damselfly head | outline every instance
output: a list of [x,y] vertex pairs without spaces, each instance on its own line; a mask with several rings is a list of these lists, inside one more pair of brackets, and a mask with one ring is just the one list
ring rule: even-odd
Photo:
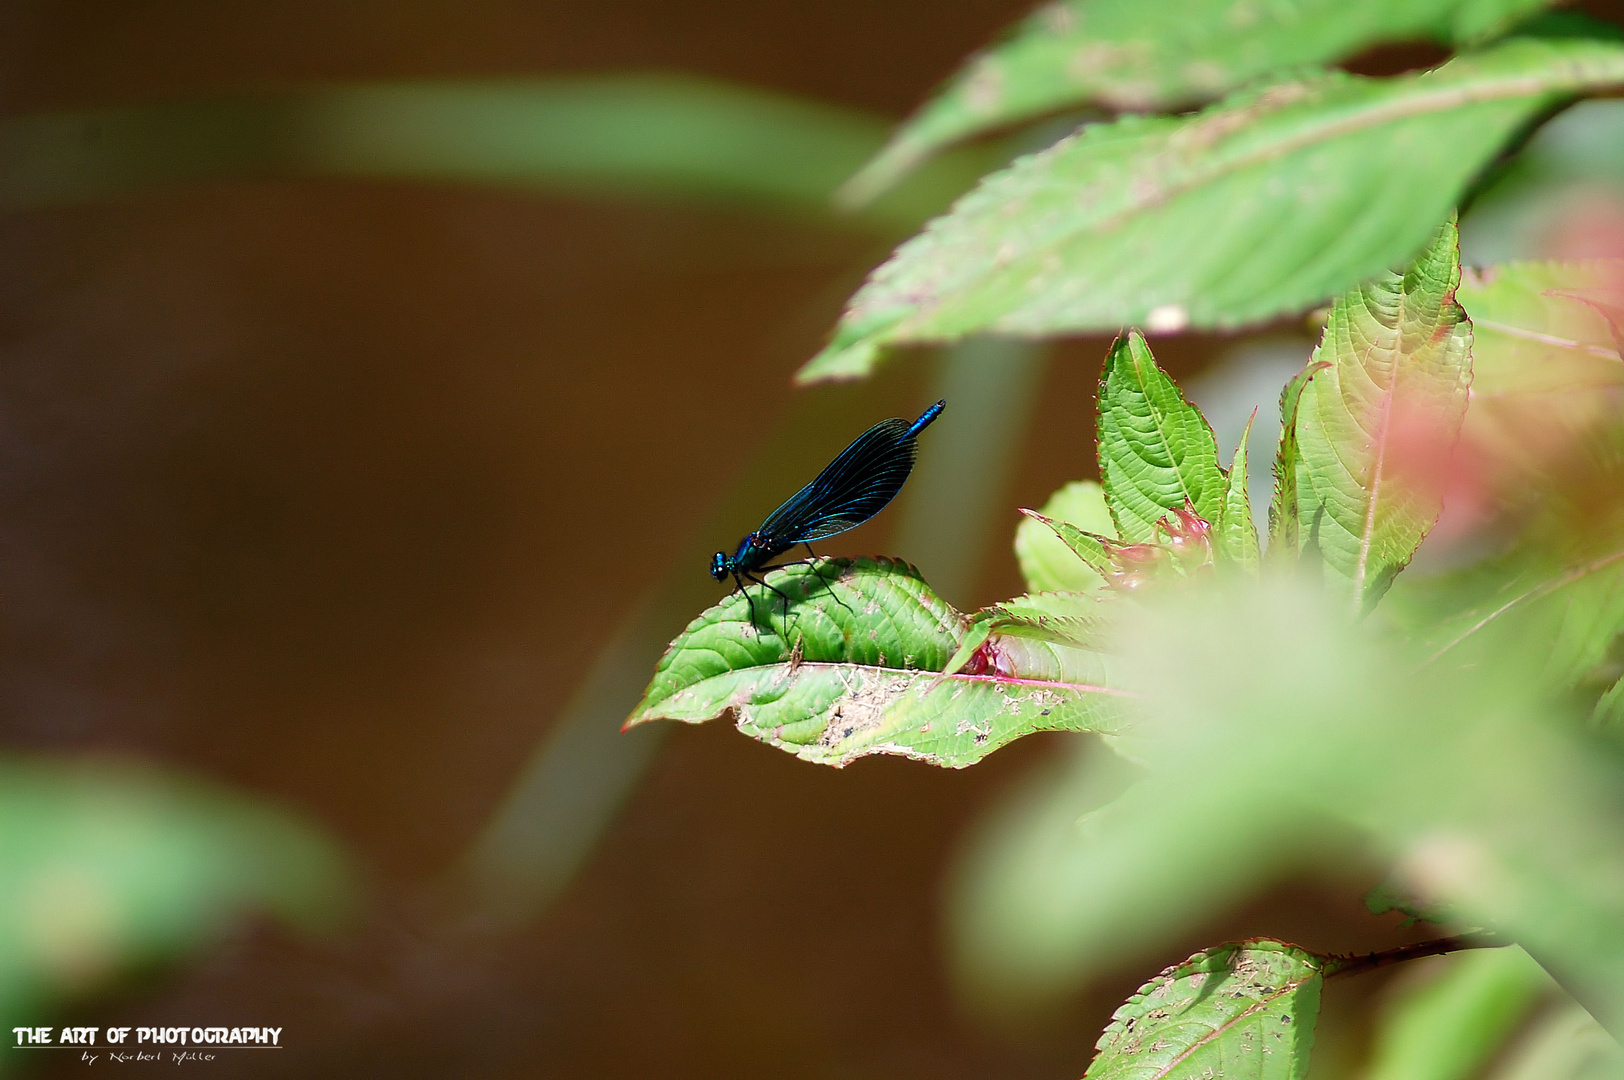
[[727,557],[724,551],[719,551],[714,554],[711,564],[710,574],[717,581],[721,583],[728,575]]

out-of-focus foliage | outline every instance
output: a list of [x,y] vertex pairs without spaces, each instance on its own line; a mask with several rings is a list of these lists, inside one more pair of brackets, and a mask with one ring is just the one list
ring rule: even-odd
[[1477,1073],[1494,1052],[1503,1046],[1540,1000],[1554,989],[1549,977],[1522,949],[1514,947],[1470,952],[1434,961],[1433,977],[1410,985],[1387,1002],[1378,1028],[1372,1059],[1366,1074],[1369,1080],[1463,1080]]
[[1466,210],[1461,223],[1463,260],[1474,266],[1549,255],[1552,240],[1566,233],[1587,234],[1587,225],[1624,203],[1624,101],[1605,98],[1581,101],[1543,124],[1517,153],[1495,168]]
[[1574,261],[1519,261],[1463,274],[1458,297],[1473,321],[1473,386],[1464,431],[1465,446],[1496,499],[1514,504],[1549,494],[1595,432],[1614,418],[1624,400],[1624,365],[1620,359],[1619,323],[1624,316],[1624,259]]
[[1494,1080],[1610,1080],[1624,1074],[1624,1054],[1617,1041],[1581,1007],[1570,1004],[1542,1016],[1512,1049],[1504,1065],[1488,1074]]
[[801,370],[803,381],[867,374],[889,344],[951,340],[975,332],[1039,335],[1144,325],[1153,331],[1237,326],[1304,309],[1408,260],[1428,242],[1473,179],[1520,130],[1568,96],[1624,84],[1624,45],[1593,40],[1517,38],[1455,58],[1435,70],[1382,80],[1326,72],[1242,90],[1193,116],[1130,117],[1091,126],[992,175],[878,268],[850,302],[829,346]]
[[316,931],[332,928],[350,912],[354,885],[342,853],[315,828],[265,804],[190,780],[116,762],[62,763],[12,760],[0,765],[0,1013],[17,1023],[46,1023],[38,1010],[65,996],[98,989],[133,966],[151,964],[213,942],[238,917],[259,911],[293,927]]
[[1069,983],[1186,927],[1205,912],[1305,866],[1334,869],[1373,855],[1395,861],[1412,891],[1456,904],[1467,916],[1526,944],[1613,1017],[1624,1000],[1624,925],[1612,902],[1624,884],[1609,770],[1575,735],[1573,719],[1543,703],[1510,663],[1487,679],[1478,670],[1436,665],[1422,669],[1370,625],[1354,626],[1312,586],[1282,581],[1269,586],[1189,591],[1134,614],[1122,640],[1125,688],[1133,692],[1135,725],[1115,740],[1146,772],[1124,796],[1080,820],[1098,765],[1084,765],[983,854],[959,906],[961,956],[971,976],[1034,988]]
[[972,58],[954,78],[896,132],[884,149],[847,183],[843,196],[853,202],[871,197],[920,161],[951,142],[1070,105],[1089,103],[1128,111],[1161,110],[1210,99],[1272,71],[1332,61],[1378,42],[1433,38],[1465,42],[1489,36],[1518,17],[1549,5],[1547,0],[1294,0],[1238,5],[1231,0],[1190,0],[1174,5],[1128,0],[1062,0],[1044,5],[1000,43]]
[[[0,126],[0,206],[25,207],[119,197],[174,183],[260,176],[387,178],[556,191],[592,197],[695,198],[730,205],[753,206],[839,224],[830,211],[829,194],[886,136],[883,120],[858,111],[687,76],[607,76],[590,78],[341,86],[273,95],[21,117]],[[849,221],[852,227],[885,232],[914,226],[968,187],[977,175],[1000,160],[998,153],[980,150],[947,157]]]

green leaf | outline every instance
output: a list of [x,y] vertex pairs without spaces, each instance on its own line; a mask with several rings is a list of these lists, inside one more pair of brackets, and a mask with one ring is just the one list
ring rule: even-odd
[[1606,732],[1615,736],[1624,735],[1624,676],[1612,684],[1599,698],[1592,712],[1592,725],[1598,730]]
[[1106,330],[1137,324],[1160,330],[1237,326],[1308,308],[1416,255],[1476,175],[1530,122],[1567,95],[1624,84],[1624,46],[1596,41],[1517,39],[1454,59],[1434,71],[1381,80],[1331,73],[1245,90],[1197,115],[1161,118],[1129,117],[1090,127],[993,175],[896,252],[853,297],[830,345],[800,371],[800,381],[860,377],[871,370],[885,346],[907,342],[949,341],[974,332],[1038,335]]
[[1102,601],[1092,593],[1060,592],[1042,592],[1018,597],[991,605],[985,610],[991,629],[1007,637],[1021,638],[1086,649],[1099,649],[1104,618]]
[[1085,1080],[1139,1080],[1144,1077],[1211,1076],[1232,1080],[1301,1080],[1308,1072],[1322,981],[1320,958],[1279,941],[1259,939],[1225,945],[1200,952],[1145,984],[1115,1014],[1098,1043],[1096,1057],[1085,1074]]
[[1463,435],[1467,442],[1487,457],[1495,478],[1510,499],[1522,496],[1530,485],[1548,486],[1552,471],[1562,466],[1585,435],[1616,415],[1615,397],[1624,384],[1624,366],[1620,357],[1618,317],[1610,314],[1615,304],[1624,304],[1624,259],[1512,262],[1464,273],[1456,296],[1474,324],[1472,406],[1467,415]]
[[[1028,588],[1034,592],[1057,591],[1096,591],[1104,585],[1103,578],[1080,561],[1075,553],[1043,522],[1028,516],[1022,520],[1016,531],[1015,553]],[[1070,524],[1086,532],[1114,536],[1115,525],[1106,506],[1100,485],[1092,481],[1075,481],[1057,490],[1041,508],[1041,517]]]
[[1624,549],[1604,552],[1571,564],[1552,563],[1549,552],[1516,549],[1503,559],[1413,583],[1396,596],[1393,614],[1409,630],[1419,657],[1428,665],[1445,659],[1459,665],[1480,665],[1499,655],[1515,657],[1521,670],[1538,683],[1563,690],[1572,689],[1597,669],[1624,628]]
[[1370,1080],[1463,1080],[1477,1074],[1498,1048],[1507,1043],[1543,995],[1554,987],[1548,975],[1524,950],[1514,946],[1508,948],[1473,950],[1433,961],[1444,970],[1428,981],[1410,985],[1386,1004],[1377,1029],[1372,1059],[1365,1076]]
[[1261,561],[1260,545],[1248,490],[1248,444],[1252,423],[1249,419],[1234,455],[1226,480],[1222,519],[1217,532],[1217,549],[1225,560],[1247,572],[1256,573]]
[[1411,267],[1376,279],[1336,300],[1313,360],[1330,364],[1310,376],[1298,402],[1298,517],[1304,544],[1316,547],[1330,587],[1348,597],[1354,612],[1364,612],[1382,596],[1434,524],[1442,508],[1443,478],[1465,412],[1471,375],[1471,326],[1453,297],[1459,274],[1456,229],[1451,220]]
[[1276,457],[1273,464],[1274,486],[1269,512],[1270,528],[1270,554],[1272,558],[1293,557],[1298,553],[1300,541],[1297,477],[1301,459],[1296,430],[1299,403],[1303,389],[1315,373],[1329,366],[1328,361],[1311,362],[1285,385],[1280,400],[1281,427]]
[[1100,535],[1086,531],[1069,522],[1053,520],[1033,511],[1022,509],[1028,520],[1049,530],[1051,535],[1059,540],[1072,558],[1088,568],[1099,581],[1108,582],[1113,581],[1119,571],[1107,549],[1104,540]]
[[311,825],[244,796],[134,765],[109,762],[82,764],[11,759],[0,763],[0,1012],[14,1019],[67,995],[106,990],[111,978],[216,941],[238,917],[263,911],[297,927],[325,930],[350,912],[354,883],[341,851]]
[[[856,559],[784,567],[764,579],[789,600],[786,618],[778,596],[758,586],[730,596],[700,616],[671,644],[627,726],[659,718],[701,723],[731,709],[742,732],[810,761],[839,766],[870,753],[898,754],[953,768],[968,765],[1015,738],[1040,730],[1111,730],[1117,692],[1108,686],[1106,658],[1092,650],[1058,644],[1029,632],[999,633],[996,610],[972,622],[934,594],[911,566],[888,559]],[[1095,600],[1079,594],[1062,601],[1021,598],[1010,612],[1083,619]],[[985,634],[967,665],[943,676],[967,632]]]
[[1458,912],[1443,906],[1424,904],[1390,879],[1377,885],[1365,896],[1365,905],[1375,915],[1397,910],[1408,917],[1399,926],[1408,927],[1418,922],[1428,922],[1440,925],[1452,924],[1459,927],[1461,921]]
[[1206,420],[1155,362],[1142,336],[1135,330],[1117,338],[1104,364],[1099,401],[1099,466],[1106,502],[1116,523],[1118,535],[1131,544],[1155,540],[1155,525],[1168,513],[1189,503],[1207,523],[1219,522],[1224,508],[1225,482],[1218,462],[1215,438]]
[[1361,0],[1285,0],[1237,10],[1229,0],[1199,0],[1178,5],[1176,17],[1165,7],[1128,0],[1064,0],[1041,7],[1000,43],[972,58],[842,189],[844,200],[860,203],[885,188],[920,161],[952,142],[1065,107],[1088,103],[1129,111],[1158,111],[1210,99],[1274,71],[1330,62],[1376,43],[1448,34],[1454,38],[1478,37],[1520,15],[1548,6],[1549,0]]

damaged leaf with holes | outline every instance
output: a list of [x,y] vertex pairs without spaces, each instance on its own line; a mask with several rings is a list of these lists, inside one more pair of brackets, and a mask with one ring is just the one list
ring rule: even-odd
[[1323,978],[1321,958],[1283,942],[1256,940],[1225,945],[1198,953],[1146,983],[1117,1010],[1098,1043],[1095,1058],[1085,1074],[1085,1080],[1126,1080],[1148,1076],[1215,1076],[1230,1080],[1299,1080],[1307,1074]]
[[[914,568],[897,560],[865,558],[783,567],[764,579],[789,601],[759,586],[735,593],[701,615],[671,644],[627,726],[657,719],[704,722],[731,710],[740,731],[808,760],[838,766],[871,753],[897,754],[953,768],[971,764],[1015,738],[1039,730],[1108,731],[1115,727],[1117,692],[1110,688],[1107,657],[1091,648],[1052,640],[1063,628],[1080,631],[1084,612],[1035,609],[1033,603],[1014,602],[1000,616],[977,618],[959,613],[933,592]],[[972,631],[981,635],[953,669],[951,663]]]

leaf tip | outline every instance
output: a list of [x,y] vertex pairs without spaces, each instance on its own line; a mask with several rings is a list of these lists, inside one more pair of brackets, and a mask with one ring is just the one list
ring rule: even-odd
[[877,363],[879,352],[879,344],[870,338],[859,338],[854,341],[843,341],[838,338],[796,372],[793,382],[799,387],[827,381],[849,381],[864,378],[871,374]]
[[895,185],[907,173],[922,161],[931,150],[930,144],[917,140],[906,128],[892,137],[881,149],[835,190],[831,200],[837,209],[848,212],[862,210]]

